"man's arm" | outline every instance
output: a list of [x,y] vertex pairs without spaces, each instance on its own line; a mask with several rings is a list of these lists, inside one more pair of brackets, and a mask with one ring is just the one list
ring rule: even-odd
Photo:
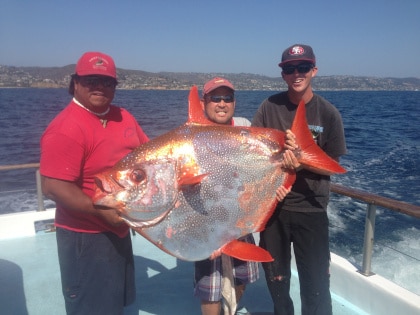
[[117,226],[124,222],[115,210],[110,209],[108,210],[102,210],[95,208],[90,197],[85,194],[75,183],[44,176],[42,176],[41,179],[42,190],[44,195],[48,198],[63,206],[66,209],[73,211],[77,211],[86,213],[97,216],[112,226]]

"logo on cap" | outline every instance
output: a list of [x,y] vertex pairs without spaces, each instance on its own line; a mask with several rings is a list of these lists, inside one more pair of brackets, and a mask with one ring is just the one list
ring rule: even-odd
[[98,59],[95,64],[97,66],[102,66],[104,62],[101,57],[98,57]]
[[92,64],[93,68],[106,70],[108,65],[108,61],[100,56],[94,56],[88,61]]
[[293,47],[289,50],[289,54],[292,55],[296,56],[303,55],[305,53],[305,49],[304,51],[303,47],[299,46],[295,46]]

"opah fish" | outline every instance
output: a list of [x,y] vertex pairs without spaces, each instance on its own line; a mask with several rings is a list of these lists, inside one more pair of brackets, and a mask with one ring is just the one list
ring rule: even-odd
[[[192,87],[189,97],[189,118],[185,124],[140,146],[121,160],[111,169],[97,176],[94,203],[99,206],[117,209],[126,222],[136,231],[164,251],[182,260],[195,261],[217,256],[223,253],[243,260],[260,261],[271,261],[272,257],[260,247],[237,240],[246,234],[262,231],[276,206],[275,190],[282,184],[288,188],[295,180],[295,172],[282,167],[285,138],[285,133],[272,129],[248,127],[237,127],[217,125],[207,120],[201,107],[197,87]],[[305,105],[302,101],[298,107],[292,130],[295,134],[300,148],[299,160],[302,165],[334,173],[346,172],[338,163],[329,157],[316,145],[308,128],[305,113]]]

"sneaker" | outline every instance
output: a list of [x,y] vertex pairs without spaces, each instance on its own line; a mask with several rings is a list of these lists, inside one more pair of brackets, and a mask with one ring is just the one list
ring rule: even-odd
[[251,313],[245,308],[247,307],[241,307],[239,310],[238,308],[235,314],[236,315],[251,315]]

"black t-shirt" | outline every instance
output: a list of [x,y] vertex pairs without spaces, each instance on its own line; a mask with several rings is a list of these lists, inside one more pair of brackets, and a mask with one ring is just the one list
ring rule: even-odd
[[[346,148],[343,124],[339,111],[329,102],[315,93],[313,97],[306,105],[306,118],[314,139],[320,148],[326,152],[331,158],[337,158],[346,153]],[[286,210],[304,212],[317,212],[326,211],[327,205],[329,200],[330,182],[330,177],[314,173],[303,169],[297,173],[296,181],[293,186],[291,191],[279,206]],[[292,123],[296,113],[297,105],[290,102],[286,92],[282,92],[271,96],[262,102],[252,121],[252,126],[272,128],[284,131],[291,128]]]

